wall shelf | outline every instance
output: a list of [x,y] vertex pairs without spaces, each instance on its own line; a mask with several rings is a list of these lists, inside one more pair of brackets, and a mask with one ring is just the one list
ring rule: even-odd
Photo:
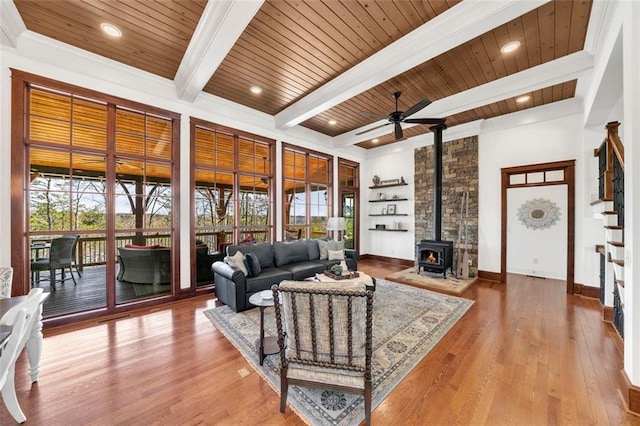
[[392,187],[405,186],[409,184],[405,182],[400,182],[402,183],[392,184],[383,185],[373,186],[369,186],[369,189],[375,189],[388,188]]
[[405,229],[383,229],[369,228],[370,231],[374,231],[393,232],[406,232],[409,230]]
[[371,200],[367,200],[371,203],[383,202],[390,203],[397,201],[408,201],[408,198],[397,198],[393,199],[387,199],[381,200],[383,199]]

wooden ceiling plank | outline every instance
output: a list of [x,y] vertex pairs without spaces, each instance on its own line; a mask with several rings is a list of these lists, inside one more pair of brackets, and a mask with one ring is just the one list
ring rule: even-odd
[[[357,63],[359,59],[352,52],[334,39],[331,35],[326,33],[323,28],[318,25],[324,21],[319,17],[313,17],[320,22],[315,22],[304,15],[295,7],[285,1],[281,1],[274,3],[269,3],[281,13],[287,17],[290,23],[286,25],[289,28],[295,28],[294,32],[299,33],[299,37],[305,39],[316,48],[320,50],[325,49],[330,52],[334,52],[336,60],[341,64],[341,68],[345,69]],[[311,10],[305,7],[305,2],[297,4],[302,10],[307,10],[313,14]]]
[[585,1],[581,2],[572,2],[572,10],[570,22],[570,31],[568,48],[568,52],[571,53],[579,51],[584,49],[585,41],[585,35],[587,31],[589,21],[592,7],[592,1]]
[[369,15],[356,3],[351,0],[329,1],[334,14],[342,21],[342,23],[345,25],[362,40],[362,44],[366,46],[363,50],[367,56],[380,50],[383,46],[382,41],[379,37],[381,31],[378,25],[372,21]]
[[357,3],[359,3],[373,19],[384,31],[386,35],[386,41],[383,46],[387,46],[402,37],[402,34],[400,30],[389,18],[386,13],[381,7],[381,3],[376,1],[364,0],[357,0]]
[[527,55],[527,64],[526,68],[541,64],[542,63],[540,30],[537,11],[533,11],[526,14],[521,17],[524,39],[527,40],[527,47],[526,51]]
[[557,0],[554,2],[555,6],[555,27],[554,31],[555,37],[555,58],[566,56],[569,52],[570,19],[571,15],[571,2],[567,1],[559,1]]
[[486,53],[486,57],[493,71],[492,76],[489,81],[504,77],[508,75],[502,54],[494,33],[492,30],[491,32],[487,33],[480,37]]
[[246,33],[252,36],[249,40],[240,40],[243,42],[250,43],[258,48],[270,54],[275,61],[277,59],[276,65],[280,67],[282,63],[291,63],[307,70],[306,73],[311,81],[315,84],[319,81],[325,81],[332,77],[333,70],[330,72],[325,69],[329,68],[314,58],[305,57],[305,51],[298,46],[294,45],[286,46],[280,43],[273,43],[267,42],[269,35],[264,33],[256,26],[251,28],[247,28]]
[[[492,31],[496,44],[494,48],[497,50],[491,54],[500,58],[501,63],[504,68],[504,75],[508,75],[513,74],[521,70],[518,65],[518,58],[526,58],[527,42],[523,35],[516,30],[520,19],[516,19],[506,24],[500,26]],[[521,45],[520,48],[513,52],[505,54],[500,51],[503,46],[512,41],[520,41]]]
[[546,63],[554,59],[555,59],[555,47],[554,34],[555,30],[554,17],[554,3],[550,2],[537,9],[540,34],[540,50],[542,62],[540,63]]
[[[134,65],[124,59],[128,57],[128,50],[122,48],[115,44],[105,43],[104,38],[98,35],[93,35],[93,31],[86,31],[84,37],[81,32],[76,33],[69,32],[67,27],[59,20],[52,19],[51,21],[43,22],[39,27],[38,32],[47,33],[52,37],[68,44],[76,46],[82,46],[96,54],[134,66]],[[161,76],[170,77],[167,73],[167,68],[176,66],[174,62],[170,62],[167,58],[163,58],[156,55],[150,55],[143,50],[134,53],[135,65],[139,68],[144,70]],[[51,33],[66,32],[64,39],[60,39]],[[30,18],[31,12],[24,11],[24,17]],[[96,49],[92,49],[91,46],[96,46]],[[90,46],[86,45],[90,42]]]

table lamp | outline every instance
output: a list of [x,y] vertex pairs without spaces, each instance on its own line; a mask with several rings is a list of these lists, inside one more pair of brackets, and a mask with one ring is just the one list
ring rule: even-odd
[[326,226],[327,231],[333,231],[335,237],[335,232],[338,232],[336,240],[340,240],[341,235],[340,232],[346,230],[346,219],[343,217],[329,217],[327,223],[327,228]]

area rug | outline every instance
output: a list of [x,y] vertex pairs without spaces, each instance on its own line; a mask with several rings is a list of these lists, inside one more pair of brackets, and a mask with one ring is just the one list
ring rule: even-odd
[[[402,285],[378,278],[374,298],[373,347],[372,374],[373,378],[373,396],[372,407],[375,408],[439,341],[464,314],[474,302],[469,300]],[[358,425],[364,418],[364,404],[361,396],[294,386],[289,386],[288,406],[308,424],[317,425]],[[222,332],[276,391],[280,394],[279,355],[272,355],[265,358],[263,366],[259,366],[256,344],[259,334],[259,308],[237,313],[225,306],[203,311],[218,330]],[[273,307],[265,310],[265,335],[276,336],[276,327]]]
[[422,271],[418,274],[415,268],[410,268],[405,270],[391,274],[386,276],[385,279],[413,286],[456,295],[460,295],[465,291],[475,282],[476,278],[472,278],[464,280],[456,278],[457,277],[448,274],[445,280],[442,274],[433,274]]

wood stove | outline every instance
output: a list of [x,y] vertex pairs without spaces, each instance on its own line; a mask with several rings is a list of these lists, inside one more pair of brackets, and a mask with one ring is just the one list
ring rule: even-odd
[[446,278],[447,270],[453,267],[453,241],[421,240],[417,247],[418,273],[423,269],[426,271],[437,273],[443,273],[444,278]]
[[417,244],[416,257],[418,266],[417,271],[419,274],[421,269],[431,272],[442,273],[446,279],[447,269],[452,268],[453,262],[453,241],[441,241],[442,213],[442,146],[443,140],[442,133],[446,126],[443,122],[430,128],[434,134],[434,196],[433,219],[433,240],[422,240]]

